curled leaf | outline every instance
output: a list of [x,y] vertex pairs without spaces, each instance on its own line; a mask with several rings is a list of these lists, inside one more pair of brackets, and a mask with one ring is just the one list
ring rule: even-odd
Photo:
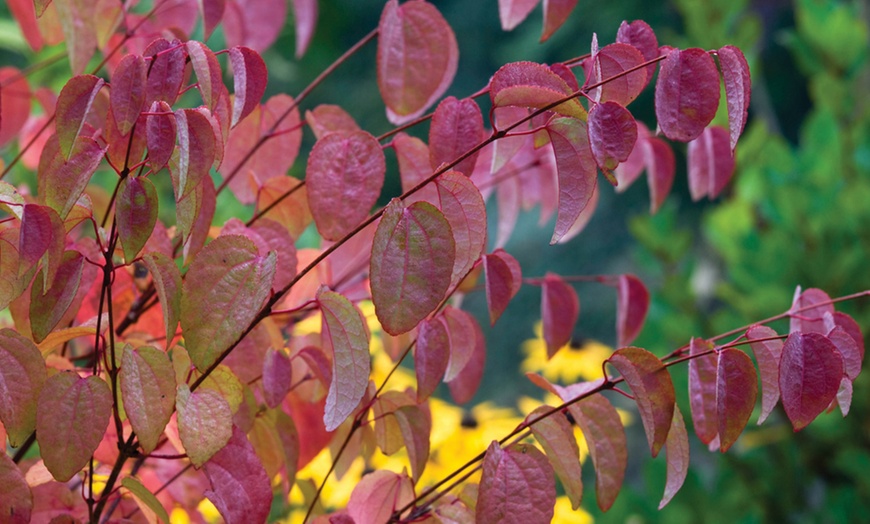
[[646,69],[637,69],[627,74],[625,72],[636,68],[644,62],[644,57],[638,49],[631,44],[618,42],[608,45],[593,53],[587,84],[592,85],[605,83],[589,91],[591,98],[597,102],[613,102],[626,107],[637,97],[647,84],[648,80]]
[[757,362],[761,380],[762,394],[762,406],[758,421],[759,426],[766,419],[773,410],[780,397],[779,384],[779,370],[783,341],[778,339],[758,341],[756,340],[774,337],[778,334],[771,328],[764,326],[755,326],[747,331],[746,336]]
[[[494,74],[490,84],[490,97],[494,107],[514,106],[539,109],[547,107],[570,95],[574,92],[565,81],[554,72],[544,65],[532,62],[517,62],[504,65]],[[550,109],[562,115],[582,120],[586,120],[586,111],[576,98],[571,98]]]
[[746,124],[751,95],[751,83],[749,67],[744,55],[737,47],[728,45],[719,49],[717,53],[726,96],[730,136],[730,146],[733,151],[736,147],[737,141]]
[[717,197],[730,180],[734,172],[735,163],[732,151],[729,147],[728,134],[722,127],[712,126],[704,129],[700,136],[688,143],[688,172],[690,192],[693,200],[697,201],[706,196],[712,199]]
[[267,70],[266,65],[259,53],[249,48],[241,46],[237,46],[229,49],[229,57],[233,68],[234,90],[233,107],[231,124],[232,128],[255,109],[265,93],[267,82]]

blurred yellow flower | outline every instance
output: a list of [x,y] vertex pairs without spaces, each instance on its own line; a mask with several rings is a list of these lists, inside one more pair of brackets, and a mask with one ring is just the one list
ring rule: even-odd
[[602,364],[613,352],[612,348],[598,341],[590,339],[580,340],[573,340],[558,350],[554,356],[548,360],[546,346],[542,333],[542,325],[539,320],[534,327],[535,338],[524,341],[521,347],[525,357],[520,367],[523,373],[531,372],[540,373],[551,382],[565,384],[570,384],[583,380],[590,381],[603,377]]

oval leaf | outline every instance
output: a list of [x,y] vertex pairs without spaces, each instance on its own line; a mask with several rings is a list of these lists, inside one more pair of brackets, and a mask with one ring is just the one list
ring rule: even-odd
[[783,406],[795,430],[799,430],[806,426],[828,407],[835,400],[843,374],[843,360],[835,345],[826,337],[818,333],[802,333],[794,332],[789,335],[783,347],[779,371],[779,383]]
[[116,216],[119,238],[123,248],[125,260],[129,263],[134,260],[151,236],[153,230],[157,220],[158,210],[158,197],[156,189],[150,179],[142,177],[128,177],[121,181],[116,204]]
[[631,343],[639,334],[643,326],[650,304],[650,294],[643,282],[636,275],[624,274],[619,276],[617,290],[617,347],[624,347]]
[[104,84],[104,80],[92,75],[77,75],[67,81],[58,96],[55,113],[56,127],[60,150],[63,160],[69,161],[73,150],[83,126],[86,118],[97,94]]
[[172,179],[177,202],[195,190],[202,180],[207,176],[215,160],[216,148],[215,132],[208,118],[198,111],[190,109],[183,109],[175,112],[178,143],[178,160],[177,169],[172,171]]
[[124,351],[119,375],[121,392],[125,411],[145,453],[149,453],[157,447],[158,441],[175,408],[176,384],[174,371],[169,358],[165,352],[148,346],[144,346],[133,350]]
[[494,440],[487,449],[483,462],[483,472],[479,487],[476,514],[476,522],[497,522],[505,524],[547,524],[551,522],[554,512],[556,492],[552,469],[545,455],[535,447],[527,444],[518,444],[504,450]]
[[193,40],[191,40],[185,43],[189,59],[198,82],[198,87],[205,105],[212,110],[214,110],[221,95],[224,88],[222,81],[222,74],[220,66],[215,55],[204,43]]
[[176,121],[169,104],[164,101],[156,101],[151,104],[146,120],[146,139],[148,150],[148,158],[153,170],[158,171],[168,163],[174,150],[177,136]]
[[590,145],[597,164],[604,171],[613,171],[618,164],[627,160],[633,149],[638,136],[637,125],[631,114],[627,109],[615,102],[606,102],[597,104],[590,110],[587,123]]
[[834,307],[828,294],[821,289],[811,288],[801,292],[801,286],[797,286],[790,311],[790,333],[798,332],[803,333],[811,332],[825,334],[829,332],[824,320],[827,314],[833,315]]
[[322,104],[311,110],[305,112],[305,119],[307,124],[318,140],[327,134],[333,132],[351,132],[360,130],[359,126],[350,114],[338,105]]
[[659,138],[650,137],[645,140],[643,153],[650,195],[650,205],[652,214],[656,213],[667,197],[673,185],[676,167],[674,154],[668,144]]
[[[467,98],[459,100],[452,96],[446,98],[439,103],[431,120],[429,135],[429,147],[431,164],[433,168],[437,168],[443,164],[450,164],[457,160],[481,141],[484,133],[483,118],[479,107],[474,100]],[[456,164],[453,169],[467,176],[471,175],[479,152],[475,152]]]
[[414,356],[414,364],[417,381],[417,401],[422,402],[432,395],[444,376],[450,354],[450,338],[445,324],[440,316],[431,320],[425,320],[419,324]]
[[778,336],[774,330],[765,326],[755,326],[747,331],[746,336],[757,362],[761,380],[762,396],[762,406],[758,421],[759,426],[766,419],[773,410],[780,398],[779,381],[779,370],[783,341],[778,339],[758,341],[757,340]]
[[138,119],[145,103],[147,76],[147,64],[141,55],[128,54],[124,56],[115,68],[111,77],[110,93],[111,111],[117,128],[122,136],[127,136]]
[[437,204],[450,226],[455,244],[455,254],[450,287],[457,286],[473,267],[482,254],[486,246],[486,233],[487,227],[486,206],[483,198],[474,183],[467,177],[454,171],[449,171],[444,173],[434,181],[438,197]]
[[[641,20],[636,20],[629,23],[623,20],[617,33],[616,42],[630,44],[640,51],[643,57],[644,61],[649,61],[654,59],[659,56],[659,44],[654,32],[650,26],[645,22]],[[656,66],[653,64],[645,68],[647,75],[647,83],[651,80],[655,73]]]
[[721,453],[727,451],[740,435],[749,419],[755,404],[757,392],[757,377],[754,365],[750,357],[740,350],[732,348],[727,348],[718,352],[716,401],[717,407],[718,431]]
[[11,447],[20,447],[35,429],[37,417],[37,398],[46,379],[45,361],[33,342],[9,328],[5,328],[0,331],[0,398],[5,399],[0,405],[0,420],[5,428]]
[[543,336],[547,346],[548,359],[552,357],[557,351],[568,343],[572,337],[574,326],[579,318],[580,310],[580,303],[576,291],[557,274],[548,273],[543,280],[542,287],[542,293],[541,312],[543,324]]
[[[574,93],[567,83],[547,66],[532,62],[515,62],[503,66],[494,74],[490,84],[490,97],[494,107],[514,106],[539,109],[547,107]],[[586,120],[586,111],[576,98],[572,98],[551,108],[556,113],[582,120]]]
[[751,81],[748,63],[739,48],[729,45],[719,49],[717,53],[726,95],[730,136],[730,146],[733,151],[736,147],[737,141],[746,124],[751,95]]
[[237,426],[232,426],[230,435],[226,445],[221,447],[204,465],[203,470],[211,485],[211,490],[206,490],[204,494],[217,508],[227,524],[259,523],[267,521],[273,497],[270,481],[262,464],[244,433]]
[[713,344],[703,339],[693,338],[690,343],[689,352],[690,356],[695,356],[706,352],[710,353],[689,360],[689,393],[691,413],[694,428],[697,435],[702,442],[708,445],[718,436],[717,394],[717,359]]
[[278,406],[290,390],[292,378],[292,366],[291,361],[287,355],[283,352],[269,348],[266,353],[263,365],[263,374],[262,374],[264,398],[267,405],[271,408]]
[[728,183],[734,172],[735,163],[732,151],[729,147],[729,141],[728,132],[717,126],[712,126],[704,129],[700,136],[688,143],[688,168],[689,186],[692,199],[696,201],[708,195],[710,199],[716,198]]
[[679,408],[675,405],[674,416],[665,446],[667,462],[667,477],[664,495],[658,507],[659,511],[666,506],[682,486],[687,476],[689,463],[689,446],[688,435],[684,420]]
[[[452,397],[457,404],[463,404],[470,401],[476,393],[482,379],[486,357],[486,349],[484,336],[480,327],[473,318],[466,314],[471,320],[471,327],[474,333],[461,342],[465,344],[474,344],[467,362],[458,373],[454,379],[447,383]],[[455,348],[451,346],[451,359],[448,365],[448,369],[453,366],[454,360]],[[455,344],[455,340],[451,340],[451,344]]]
[[30,324],[34,342],[41,343],[61,321],[69,310],[79,292],[85,261],[83,256],[76,251],[68,251],[64,253],[63,259],[58,268],[53,281],[43,293],[43,272],[38,273],[31,288],[30,307]]
[[720,97],[719,76],[715,62],[706,51],[698,48],[691,48],[686,50],[673,49],[661,63],[655,91],[655,110],[659,127],[667,138],[678,141],[687,142],[697,138],[712,120],[716,113]]
[[522,278],[520,265],[513,256],[501,249],[497,249],[493,253],[483,256],[483,263],[486,281],[486,298],[490,316],[491,325],[494,325],[509,303],[519,290],[522,284]]
[[249,48],[241,46],[235,46],[228,51],[230,61],[233,70],[234,88],[234,94],[231,127],[235,127],[237,123],[243,119],[257,107],[265,92],[268,76],[266,65],[259,53]]
[[570,500],[573,510],[578,509],[582,498],[582,476],[580,460],[580,451],[570,423],[560,412],[544,418],[539,417],[553,409],[548,406],[540,406],[525,419],[537,441],[543,448],[550,463],[560,480]]
[[594,394],[570,406],[569,409],[583,433],[592,459],[596,475],[596,491],[598,507],[603,511],[607,511],[613,504],[622,486],[627,465],[627,442],[623,426],[618,413],[611,403],[602,395]]
[[202,388],[192,392],[187,384],[180,384],[177,389],[176,400],[178,434],[192,464],[198,468],[204,464],[218,452],[226,446],[233,434],[232,412],[228,403],[217,391],[207,388]]
[[65,219],[83,192],[91,177],[98,167],[105,153],[104,149],[93,139],[89,137],[78,137],[68,160],[65,160],[59,145],[59,140],[56,134],[47,141],[40,159],[38,169],[38,193],[42,201],[57,212],[61,219]]
[[558,213],[554,232],[550,242],[552,245],[557,242],[570,231],[575,222],[579,220],[582,212],[592,198],[597,182],[597,167],[590,144],[586,124],[576,119],[566,118],[556,118],[547,125],[547,131],[552,144],[558,173],[559,191]]
[[591,63],[587,85],[593,85],[604,82],[604,84],[589,91],[591,98],[597,102],[606,102],[611,101],[626,106],[636,98],[647,84],[648,80],[646,69],[638,69],[628,74],[624,73],[644,63],[644,57],[638,49],[632,45],[625,43],[615,43],[606,46],[594,53],[594,57]]

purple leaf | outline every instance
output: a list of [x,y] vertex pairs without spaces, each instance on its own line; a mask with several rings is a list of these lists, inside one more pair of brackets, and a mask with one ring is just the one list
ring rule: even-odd
[[156,189],[150,179],[142,177],[136,177],[128,176],[120,182],[115,214],[119,236],[123,249],[125,261],[129,262],[133,261],[145,245],[151,235],[157,220],[158,208],[158,198]]
[[[0,146],[4,145],[17,136],[27,121],[30,114],[30,104],[21,102],[31,98],[30,88],[27,81],[27,77],[14,67],[7,66],[0,68],[0,83],[2,87],[0,91]],[[14,4],[10,3],[10,9]]]
[[[699,439],[705,444],[709,444],[718,436],[717,393],[717,355],[712,353],[694,358],[689,361],[689,393],[691,413],[694,429]],[[709,351],[712,351],[714,347],[712,343],[700,338],[692,338],[689,348],[690,357]]]
[[296,45],[295,56],[298,60],[304,55],[308,47],[313,36],[318,16],[318,5],[317,0],[293,0],[293,7],[295,26],[295,39]]
[[[641,20],[636,20],[629,23],[623,21],[617,33],[616,42],[629,44],[633,46],[641,52],[644,61],[649,61],[654,59],[659,56],[659,48],[658,41],[652,28],[645,22]],[[645,85],[651,80],[655,73],[656,68],[655,63],[645,68],[647,78]]]
[[482,254],[486,246],[486,208],[483,198],[474,183],[467,177],[454,171],[448,171],[439,176],[435,181],[438,198],[436,203],[450,226],[455,245],[455,255],[450,287],[457,286],[473,267]]
[[638,277],[630,274],[619,275],[618,283],[617,308],[617,347],[624,347],[631,343],[639,334],[643,326],[650,302],[650,296],[646,287]]
[[783,340],[776,340],[754,341],[763,338],[775,337],[777,333],[771,328],[764,326],[755,326],[747,331],[746,336],[757,362],[761,379],[762,393],[762,404],[761,413],[758,420],[759,425],[766,419],[773,410],[780,398],[779,383],[779,368],[783,344]]
[[347,511],[353,522],[360,523],[370,523],[387,522],[395,511],[414,501],[414,491],[413,484],[407,474],[399,474],[384,470],[378,470],[364,476],[356,486],[350,496],[347,506]]
[[721,453],[727,451],[743,431],[755,405],[757,390],[757,377],[754,365],[750,357],[740,350],[733,348],[726,348],[718,352],[716,398],[717,416],[718,422],[717,426]]
[[77,140],[89,111],[99,91],[105,83],[102,79],[91,75],[79,75],[70,79],[63,87],[58,97],[55,113],[56,126],[60,149],[64,160],[69,161],[73,151],[73,147]]
[[[458,101],[455,97],[446,97],[437,107],[432,118],[429,131],[430,157],[432,168],[437,168],[443,164],[452,163],[479,143],[483,137],[484,129],[482,116],[479,106],[472,99],[466,98]],[[478,155],[476,151],[452,168],[468,177],[472,173]]]
[[189,59],[198,82],[198,87],[205,105],[214,111],[219,98],[224,87],[222,81],[222,74],[220,65],[214,53],[204,44],[193,40],[192,40],[186,43],[186,48]]
[[211,490],[206,490],[204,494],[215,505],[227,524],[260,523],[267,521],[273,497],[270,481],[259,458],[244,433],[237,427],[233,425],[231,436],[226,444],[204,464],[204,472],[211,485]]
[[233,72],[234,84],[234,94],[231,127],[233,127],[256,108],[262,98],[266,88],[268,75],[266,65],[259,53],[249,48],[241,46],[236,46],[228,50]]
[[83,267],[85,263],[84,257],[78,251],[65,251],[59,263],[57,270],[50,285],[45,285],[46,280],[42,272],[38,273],[31,288],[30,307],[30,326],[34,341],[38,343],[42,342],[67,314],[77,295],[82,278]]
[[185,65],[187,61],[186,46],[177,40],[169,41],[163,39],[157,39],[150,43],[143,53],[144,57],[150,57],[146,89],[146,103],[150,103],[163,101],[170,105],[174,104],[178,97],[185,77]]
[[128,54],[122,58],[112,73],[110,89],[111,112],[121,136],[127,136],[138,119],[145,103],[147,76],[147,64],[141,55]]
[[287,19],[288,3],[284,0],[227,0],[226,10],[223,21],[223,25],[228,47],[243,45],[262,53],[273,44],[280,34]]
[[613,171],[619,163],[626,161],[634,148],[638,136],[636,123],[632,115],[626,108],[615,102],[605,102],[594,105],[589,113],[587,122],[590,146],[597,164],[604,172]]
[[567,234],[591,199],[597,180],[597,168],[589,142],[589,136],[584,122],[571,118],[556,118],[546,126],[552,143],[558,172],[559,188],[559,203],[556,224],[550,243],[554,244]]
[[726,95],[730,136],[730,146],[733,151],[736,147],[737,141],[746,124],[751,95],[751,83],[749,66],[742,52],[736,47],[729,45],[719,49],[717,53]]
[[560,412],[544,418],[539,418],[553,408],[545,405],[539,407],[527,416],[525,422],[530,423],[530,428],[536,439],[543,449],[550,463],[562,484],[574,510],[579,508],[582,495],[582,478],[579,447],[573,433],[572,424]]
[[717,126],[712,126],[704,129],[700,136],[688,143],[688,172],[690,192],[693,200],[697,201],[706,196],[712,199],[717,197],[731,179],[734,171],[734,158],[728,144],[728,132]]
[[809,333],[793,332],[788,337],[783,347],[779,373],[779,383],[783,406],[796,432],[802,429],[827,408],[836,397],[843,375],[843,360],[835,345],[826,337],[818,333]]
[[146,118],[146,139],[148,150],[148,158],[153,170],[158,171],[169,162],[175,147],[177,133],[176,120],[168,103],[164,101],[154,101],[149,109],[149,114]]
[[38,174],[38,193],[45,204],[57,211],[61,219],[65,219],[81,195],[92,175],[96,171],[106,151],[93,139],[89,137],[78,137],[68,160],[65,160],[59,146],[59,140],[56,136],[48,139],[39,161]]
[[0,499],[0,512],[3,516],[5,524],[26,524],[31,522],[31,515],[33,508],[33,495],[23,473],[11,457],[4,453],[0,459],[0,491],[3,495]]
[[493,253],[483,256],[483,263],[486,281],[486,296],[491,322],[493,326],[509,303],[519,290],[522,284],[521,268],[516,259],[502,249],[497,249]]
[[624,73],[644,63],[644,57],[637,48],[627,43],[615,43],[606,46],[593,54],[588,75],[587,85],[594,85],[603,82],[607,82],[589,91],[591,98],[597,102],[606,102],[611,101],[623,106],[627,106],[637,97],[647,84],[648,80],[646,69],[638,69],[628,74]]
[[431,396],[444,377],[450,355],[450,339],[446,324],[442,320],[442,316],[421,322],[418,329],[417,340],[414,352],[414,364],[417,382],[417,402],[423,402]]
[[644,157],[650,196],[651,213],[655,214],[666,199],[673,185],[676,168],[674,154],[668,144],[659,138],[649,137],[644,143]]
[[719,77],[715,62],[707,52],[697,47],[683,50],[673,49],[662,62],[655,90],[655,110],[659,127],[667,138],[677,141],[688,142],[698,137],[712,120],[717,110],[720,96]]
[[[494,74],[490,84],[490,95],[493,107],[513,106],[539,109],[549,106],[574,92],[563,79],[546,66],[532,62],[516,62],[504,65]],[[570,117],[585,120],[586,111],[576,98],[572,98],[552,108],[554,112]]]
[[674,416],[665,445],[667,464],[667,477],[664,495],[658,507],[659,511],[665,507],[682,486],[687,476],[689,463],[689,448],[688,435],[683,417],[678,407],[675,404]]

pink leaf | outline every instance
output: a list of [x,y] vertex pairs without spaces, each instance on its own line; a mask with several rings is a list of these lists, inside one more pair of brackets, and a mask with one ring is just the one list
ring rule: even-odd
[[83,0],[69,0],[54,3],[63,33],[72,72],[77,75],[84,71],[97,46],[96,33],[94,27],[95,13],[95,3]]
[[26,77],[17,69],[13,67],[1,67],[0,72],[0,113],[0,146],[4,145],[17,136],[27,121],[30,114],[30,103],[31,93]]
[[356,486],[351,494],[347,506],[348,515],[357,523],[372,523],[387,522],[395,511],[414,501],[414,490],[412,480],[405,474],[399,474],[384,470],[378,470],[364,476]]
[[143,346],[134,350],[128,347],[123,353],[119,375],[121,392],[125,411],[145,453],[149,453],[155,449],[162,434],[174,411],[176,395],[176,382],[171,360],[166,353],[149,346]]
[[[862,361],[865,354],[865,345],[863,335],[861,328],[851,316],[842,312],[834,312],[832,319],[834,323],[834,325],[842,327],[856,342]],[[827,320],[826,322],[826,328],[828,325]]]
[[783,347],[779,373],[779,383],[783,406],[796,432],[802,429],[827,408],[836,397],[843,374],[843,360],[835,345],[826,337],[818,333],[809,333],[793,332],[788,337]]
[[158,206],[158,198],[156,189],[150,179],[142,177],[134,177],[128,176],[120,182],[116,207],[116,219],[119,237],[123,248],[125,260],[129,262],[135,259],[150,237],[157,220]]
[[376,231],[373,243],[370,276],[373,300],[378,318],[385,331],[395,336],[410,330],[435,309],[444,296],[450,283],[455,253],[455,245],[449,224],[442,213],[426,202],[417,202],[405,208],[399,199],[394,199],[386,208]]
[[157,252],[146,253],[143,258],[143,262],[151,275],[161,308],[164,322],[164,328],[166,336],[166,349],[170,348],[179,321],[181,305],[180,298],[182,283],[180,272],[174,261],[164,254]]
[[454,171],[448,171],[439,176],[435,181],[438,198],[437,204],[450,226],[455,244],[455,255],[450,287],[457,286],[473,267],[485,249],[487,224],[485,203],[475,184],[467,177]]
[[458,62],[458,48],[453,31],[434,5],[421,0],[414,0],[400,4],[397,0],[389,0],[383,10],[378,29],[377,72],[378,85],[387,109],[387,116],[391,123],[399,125],[418,117],[436,100],[441,96],[453,80]]
[[666,506],[682,486],[687,476],[689,463],[689,448],[688,435],[683,417],[678,407],[675,405],[674,416],[665,446],[667,461],[667,477],[664,495],[658,507],[659,511]]
[[[705,444],[709,444],[718,436],[717,393],[717,356],[712,352],[706,355],[697,357],[689,361],[689,393],[691,414],[695,431],[701,441]],[[689,352],[691,357],[708,351],[712,351],[714,347],[712,343],[699,338],[693,338],[690,343]]]
[[24,208],[18,245],[19,257],[18,275],[21,276],[42,261],[46,278],[42,284],[47,287],[54,278],[62,257],[65,243],[65,231],[61,219],[52,208],[35,204],[27,204]]
[[[396,154],[403,193],[407,192],[431,176],[434,172],[431,166],[429,148],[423,140],[401,132],[396,135],[391,144]],[[409,197],[409,202],[422,200],[435,204],[439,201],[434,184],[427,184]]]
[[751,81],[748,63],[740,49],[734,46],[728,45],[719,49],[717,53],[726,95],[730,136],[730,145],[732,152],[736,147],[737,141],[746,124],[751,95]]
[[502,29],[506,31],[511,31],[523,21],[525,20],[530,13],[541,0],[499,0],[499,16]]
[[[455,97],[447,97],[438,104],[431,121],[429,134],[430,154],[432,168],[437,168],[443,164],[448,164],[453,162],[469,151],[481,141],[484,133],[483,118],[479,107],[472,99],[466,98],[458,101]],[[471,175],[479,152],[474,152],[452,168],[467,176]]]
[[[277,292],[287,286],[296,275],[297,261],[297,255],[294,241],[284,226],[273,220],[263,218],[254,223],[250,229],[266,242],[267,250],[274,250],[277,254],[277,260],[276,273],[272,285],[272,292]],[[260,255],[265,257],[266,253],[261,250]]]
[[840,386],[837,393],[836,401],[844,418],[850,410],[853,393],[853,382],[847,378],[849,377],[843,377],[841,380]]
[[480,329],[474,317],[465,311],[447,305],[439,318],[444,324],[450,340],[450,353],[444,377],[445,382],[451,382],[457,378],[465,367],[471,362],[477,350],[477,337]]
[[572,118],[556,118],[548,124],[547,129],[554,151],[558,173],[559,185],[559,199],[558,214],[551,244],[558,242],[569,231],[591,199],[597,180],[597,170],[585,123]]
[[[486,355],[485,338],[478,324],[472,319],[473,336],[468,337],[468,340],[473,341],[473,347],[471,355],[466,363],[452,381],[448,382],[448,386],[452,397],[457,404],[463,404],[469,402],[474,396],[480,384],[484,370]],[[451,362],[447,365],[451,366],[453,358],[451,352]]]
[[483,462],[483,472],[480,483],[476,511],[477,522],[497,522],[505,524],[549,524],[553,516],[556,494],[552,468],[545,455],[532,445],[526,444],[517,444],[504,450],[494,440],[487,449]]
[[607,511],[613,504],[622,486],[627,465],[627,441],[621,420],[617,411],[605,397],[598,393],[569,406],[569,409],[583,433],[592,459],[596,475],[596,491],[598,507],[603,511]]
[[643,349],[635,347],[628,347],[617,350],[607,361],[621,373],[630,387],[635,397],[653,457],[657,456],[667,437],[672,422],[675,403],[675,394],[670,375],[658,357]]
[[761,379],[762,393],[762,404],[761,413],[758,420],[759,425],[766,419],[773,410],[780,398],[779,381],[779,368],[783,344],[783,340],[774,340],[754,341],[760,339],[774,337],[778,334],[771,328],[764,326],[755,326],[747,331],[746,336],[757,362]]
[[360,128],[351,115],[347,113],[344,109],[336,105],[322,104],[317,106],[313,110],[305,111],[305,119],[308,125],[318,140],[327,134],[333,132],[349,132],[358,131]]
[[[519,218],[522,202],[521,188],[517,176],[511,176],[501,180],[496,187],[496,198],[498,210],[498,218],[495,248],[503,248],[509,239]],[[505,170],[510,169],[505,166]]]
[[372,135],[363,131],[346,133],[331,133],[318,140],[309,156],[306,177],[309,204],[318,230],[323,237],[329,240],[339,240],[364,220],[377,200],[383,185],[386,166],[384,156],[379,143]]
[[644,57],[636,47],[626,43],[615,43],[604,47],[595,53],[591,63],[586,84],[590,86],[604,82],[606,83],[589,91],[591,98],[597,102],[604,102],[611,101],[626,106],[632,102],[646,86],[648,81],[646,69],[638,69],[628,74],[624,72],[635,68],[644,62]]
[[146,139],[148,150],[148,158],[153,170],[158,171],[168,163],[174,150],[177,135],[176,120],[168,103],[164,101],[154,101],[149,109],[149,114],[146,118]]
[[834,307],[829,296],[822,290],[815,288],[811,288],[801,292],[800,287],[796,289],[790,312],[790,333],[798,332],[803,333],[812,332],[816,333],[827,334],[828,330],[824,323],[825,314],[834,314]]
[[841,326],[836,326],[826,335],[832,343],[833,342],[843,359],[845,376],[853,382],[860,373],[862,365],[862,355],[856,342]]
[[208,119],[200,112],[190,109],[183,109],[175,112],[179,149],[178,168],[172,171],[173,177],[173,184],[177,200],[189,195],[209,173],[215,158],[216,143],[214,131]]
[[717,197],[731,179],[735,166],[732,151],[729,147],[728,134],[722,127],[712,126],[704,129],[700,136],[688,143],[688,172],[691,197],[696,201],[707,195],[712,199]]
[[191,462],[198,469],[217,453],[227,445],[233,433],[231,408],[223,396],[215,390],[203,387],[195,391],[191,392],[187,384],[179,384],[177,391],[176,406],[179,437]]
[[172,106],[176,101],[185,78],[185,65],[187,61],[186,46],[177,40],[171,42],[164,39],[156,39],[143,52],[144,56],[150,58],[146,89],[146,103],[150,103],[163,101]]
[[596,184],[593,189],[591,198],[587,204],[580,213],[575,221],[564,234],[556,243],[561,244],[567,243],[582,232],[592,218],[598,205],[600,193],[600,187]]
[[227,444],[209,459],[204,465],[204,472],[211,485],[211,490],[206,490],[204,494],[215,505],[227,524],[244,523],[261,523],[267,520],[273,497],[270,481],[259,458],[244,433],[238,427],[233,426],[231,436]]
[[369,336],[363,316],[345,297],[337,293],[321,288],[317,294],[317,301],[323,315],[323,335],[327,345],[332,345],[333,357],[333,375],[326,402],[324,421],[327,431],[333,431],[354,411],[365,393],[370,376]]
[[631,153],[626,161],[619,164],[614,170],[614,174],[617,181],[616,192],[619,193],[624,192],[638,178],[645,168],[645,151],[649,149],[648,141],[650,137],[649,129],[641,122],[636,121],[637,129],[637,139]]
[[683,50],[673,49],[662,62],[656,86],[655,97],[655,108],[658,124],[665,136],[672,140],[688,142],[698,137],[714,117],[718,107],[720,93],[718,72],[715,62],[706,51],[698,48],[692,48]]
[[198,87],[205,105],[214,111],[223,88],[221,67],[214,53],[204,44],[200,42],[191,40],[186,43],[187,53],[198,82]]
[[37,399],[46,377],[45,361],[34,343],[11,329],[5,328],[0,331],[0,398],[5,399],[0,405],[0,419],[9,438],[9,444],[13,447],[20,447],[35,429],[37,417]]
[[61,482],[67,482],[86,465],[99,444],[108,425],[112,410],[112,394],[107,384],[97,376],[82,378],[72,371],[62,371],[47,379],[40,393],[37,406],[36,432],[41,455],[47,468],[55,479]]
[[619,275],[618,285],[617,306],[617,346],[624,347],[631,343],[639,334],[643,326],[650,302],[650,296],[646,287],[638,277],[630,274]]
[[58,97],[55,114],[56,118],[56,126],[60,149],[64,160],[69,161],[75,144],[79,136],[88,113],[99,91],[105,83],[102,79],[91,75],[79,75],[70,79],[63,87]]
[[226,9],[223,20],[223,25],[228,47],[239,45],[249,47],[259,52],[263,52],[273,44],[278,37],[287,19],[287,0],[227,0]]
[[675,160],[673,152],[666,142],[658,138],[650,137],[644,142],[644,154],[651,204],[651,213],[655,214],[664,202],[672,187],[675,174]]
[[574,510],[578,509],[582,496],[582,477],[581,466],[579,458],[580,452],[570,423],[562,413],[556,413],[545,418],[539,418],[552,409],[548,406],[540,406],[526,417],[526,424],[530,423],[530,428],[536,439],[543,449],[552,467],[562,484]]
[[[8,0],[7,5],[10,12],[15,19],[26,41],[33,51],[40,51],[44,44],[36,14],[33,0]],[[3,140],[0,140],[1,145]]]
[[226,1],[224,0],[198,0],[203,20],[203,40],[207,40],[215,28],[220,22],[224,14]]
[[[641,52],[644,61],[649,61],[659,57],[659,48],[658,41],[651,27],[645,22],[641,20],[636,20],[629,23],[623,21],[617,33],[616,42],[629,44],[633,46]],[[656,66],[653,64],[645,68],[647,78],[645,85],[651,80],[655,73]]]
[[305,53],[313,36],[318,17],[318,5],[317,0],[293,0],[293,6],[295,26],[295,39],[296,45],[295,56],[299,60]]
[[486,297],[492,326],[496,322],[506,308],[510,301],[520,289],[522,282],[521,268],[516,259],[502,249],[497,250],[483,257],[483,263],[486,280]]
[[266,353],[265,359],[263,363],[263,376],[262,374],[264,398],[268,407],[273,408],[279,405],[290,390],[292,383],[292,366],[291,361],[283,351],[279,351],[269,348]]
[[83,256],[76,251],[66,251],[60,260],[56,272],[53,276],[52,282],[48,283],[42,272],[38,273],[31,288],[30,305],[30,326],[34,342],[41,343],[67,314],[78,293],[82,277],[82,273],[85,262]]
[[[490,95],[493,107],[513,106],[539,109],[547,107],[573,93],[573,91],[564,80],[546,66],[532,62],[516,62],[504,65],[494,74],[490,84]],[[584,120],[587,112],[576,98],[572,98],[555,106],[550,110],[566,116]]]
[[576,291],[558,275],[549,272],[543,279],[542,288],[541,312],[543,323],[543,337],[546,342],[548,358],[552,357],[558,350],[569,342],[573,333],[574,326],[579,318],[580,304]]
[[231,127],[233,127],[255,109],[261,101],[266,88],[268,75],[266,65],[259,53],[247,47],[237,46],[228,50],[233,72],[234,84],[234,94]]
[[613,171],[618,164],[627,160],[634,147],[637,140],[637,126],[633,117],[627,109],[615,102],[605,102],[594,105],[589,113],[587,122],[590,145],[597,164],[604,171]]
[[552,34],[562,26],[577,4],[577,0],[543,0],[544,23],[540,43],[548,40]]
[[409,405],[400,407],[393,413],[399,426],[405,445],[413,474],[412,477],[415,482],[419,480],[429,459],[430,445],[431,422],[429,414],[417,406]]
[[754,365],[750,357],[740,350],[733,348],[726,348],[718,352],[716,398],[718,422],[717,426],[721,453],[727,451],[743,431],[755,405],[757,390],[757,377]]
[[145,103],[145,96],[147,65],[142,55],[129,54],[123,57],[112,73],[111,80],[110,98],[113,118],[121,136],[127,136],[138,119]]
[[12,458],[4,453],[0,458],[0,491],[3,495],[0,499],[0,512],[3,516],[5,524],[26,524],[31,522],[31,515],[33,508],[33,495],[24,475]]
[[424,320],[419,326],[414,355],[414,364],[417,381],[417,401],[422,402],[429,398],[443,379],[447,366],[450,353],[450,339],[446,324],[440,316],[430,320]]
[[239,235],[218,236],[197,254],[185,276],[181,304],[180,318],[185,337],[186,347],[194,364],[200,371],[204,371],[212,365],[228,347],[236,343],[257,315],[269,296],[276,263],[276,255],[272,252],[267,256],[260,256],[254,243],[247,238]]

